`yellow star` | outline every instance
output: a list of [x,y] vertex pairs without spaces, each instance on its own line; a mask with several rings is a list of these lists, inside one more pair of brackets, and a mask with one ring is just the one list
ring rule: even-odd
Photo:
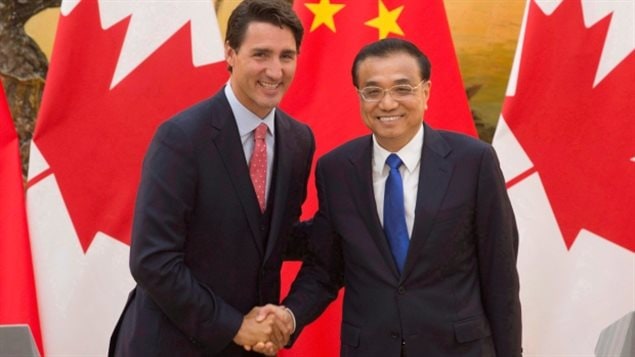
[[403,5],[393,10],[389,11],[384,4],[382,0],[379,0],[379,15],[375,18],[366,22],[365,21],[365,25],[379,29],[379,39],[384,39],[391,33],[400,35],[404,35],[403,31],[398,24],[397,20],[403,10],[404,6]]
[[334,20],[334,15],[342,9],[346,5],[340,4],[331,4],[329,0],[320,0],[319,4],[317,3],[306,3],[305,6],[314,14],[314,18],[311,27],[310,32],[314,31],[318,27],[323,24],[327,26],[331,31],[336,32]]

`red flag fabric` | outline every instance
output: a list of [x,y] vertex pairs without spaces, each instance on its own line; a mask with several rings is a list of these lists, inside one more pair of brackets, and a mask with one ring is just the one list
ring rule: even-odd
[[635,221],[633,215],[635,196],[635,123],[633,119],[635,88],[632,83],[635,72],[635,0],[616,2],[558,1],[549,2],[529,1],[499,125],[494,139],[518,222],[520,237],[519,268],[523,314],[523,350],[530,355],[606,355],[595,349],[601,331],[635,308]]
[[96,356],[106,354],[109,337],[133,283],[128,267],[129,244],[133,204],[140,175],[142,157],[158,124],[184,108],[213,94],[228,78],[220,32],[212,2],[82,1],[64,1],[62,5],[47,81],[32,146],[27,199],[45,352],[50,355]]
[[[385,37],[402,37],[415,43],[430,59],[432,66],[430,108],[425,115],[425,121],[435,128],[448,129],[476,135],[461,78],[444,7],[442,0],[376,0],[354,1],[332,0],[295,0],[294,7],[305,27],[305,34],[294,81],[281,106],[294,116],[308,123],[314,131],[317,144],[316,157],[321,155],[346,141],[369,132],[361,120],[357,93],[352,83],[351,70],[353,59],[362,46]],[[280,356],[339,356],[341,308],[341,297],[314,323],[306,328],[291,350],[282,352]],[[299,264],[285,264],[283,272],[284,286],[288,287],[297,272]],[[310,217],[316,210],[316,197],[312,181],[312,189],[305,207],[305,216]]]
[[40,351],[42,351],[42,343],[33,270],[27,225],[21,163],[19,152],[18,138],[12,121],[2,85],[0,82],[0,234],[0,324],[28,324],[31,330]]

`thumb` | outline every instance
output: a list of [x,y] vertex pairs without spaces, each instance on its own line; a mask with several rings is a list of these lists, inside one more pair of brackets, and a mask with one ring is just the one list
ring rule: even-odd
[[259,323],[265,320],[269,313],[268,309],[265,307],[258,309],[257,312],[255,319],[255,321]]
[[276,306],[271,304],[268,304],[264,306],[259,308],[258,308],[256,316],[256,322],[260,322],[264,321],[269,314],[274,313],[275,313]]

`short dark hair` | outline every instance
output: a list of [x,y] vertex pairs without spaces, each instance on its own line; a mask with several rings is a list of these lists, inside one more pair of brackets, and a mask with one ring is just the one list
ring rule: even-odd
[[291,30],[295,39],[296,49],[299,52],[300,47],[304,31],[302,24],[297,15],[293,10],[290,3],[284,0],[243,0],[233,11],[228,20],[226,35],[225,39],[231,48],[237,51],[240,47],[243,41],[248,25],[252,22],[263,22],[278,26],[281,28],[286,27]]
[[358,88],[359,83],[357,77],[359,64],[367,58],[370,57],[385,57],[392,54],[399,53],[405,53],[413,57],[417,61],[419,68],[422,81],[423,80],[429,80],[431,73],[431,65],[429,60],[425,54],[420,51],[418,47],[409,41],[397,38],[387,38],[369,44],[365,46],[359,51],[354,60],[351,73],[354,86]]

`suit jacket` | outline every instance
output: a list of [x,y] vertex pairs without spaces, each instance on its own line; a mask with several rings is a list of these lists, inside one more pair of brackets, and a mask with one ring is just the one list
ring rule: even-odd
[[280,110],[276,110],[275,129],[276,141],[274,171],[266,215],[261,214],[253,188],[234,116],[222,90],[214,96],[177,115],[160,126],[146,154],[135,210],[130,255],[130,268],[137,285],[131,294],[111,339],[110,356],[254,356],[232,342],[246,314],[255,306],[279,302],[281,255],[288,243],[288,238],[301,213],[301,206],[306,196],[306,186],[314,151],[314,139],[309,127],[294,120]]
[[518,238],[515,221],[495,152],[490,145],[460,134],[434,130],[425,124],[414,225],[404,270],[399,274],[378,217],[372,184],[372,137],[366,136],[352,141],[323,156],[317,163],[316,178],[319,200],[319,211],[314,219],[310,244],[313,254],[304,264],[284,304],[293,310],[300,328],[314,319],[336,295],[340,286],[345,286],[341,332],[341,356],[398,357],[403,352],[407,357],[486,356],[512,357],[521,355],[521,328],[518,278],[516,264]]

